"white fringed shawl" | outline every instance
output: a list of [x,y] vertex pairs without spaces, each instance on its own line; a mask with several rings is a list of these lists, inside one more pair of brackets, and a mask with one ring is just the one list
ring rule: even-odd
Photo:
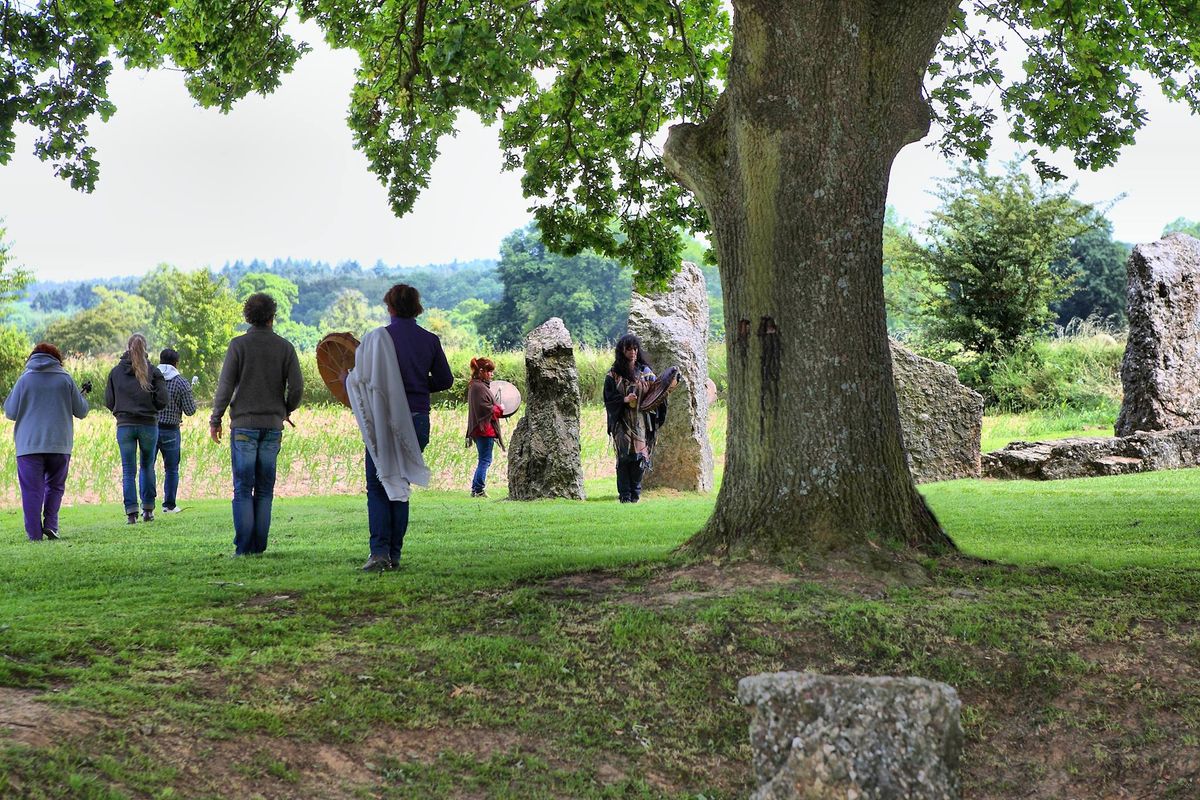
[[408,501],[412,483],[427,487],[431,473],[426,466],[418,443],[392,337],[384,327],[379,327],[366,334],[355,353],[355,367],[346,377],[347,393],[365,444],[376,467],[378,477],[392,501]]

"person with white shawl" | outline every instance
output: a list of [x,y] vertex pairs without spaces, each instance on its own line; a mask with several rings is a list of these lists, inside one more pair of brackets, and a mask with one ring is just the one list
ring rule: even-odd
[[453,377],[437,336],[417,326],[414,318],[423,311],[416,288],[398,283],[383,298],[393,319],[389,325],[368,332],[355,352],[355,368],[346,375],[345,386],[366,448],[365,465],[370,546],[370,555],[362,570],[372,572],[398,568],[408,524],[411,484],[427,486],[430,474],[421,454],[430,439],[429,393],[451,388]]

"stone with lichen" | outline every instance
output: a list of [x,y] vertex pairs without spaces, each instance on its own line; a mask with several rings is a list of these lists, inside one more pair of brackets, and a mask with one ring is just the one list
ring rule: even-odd
[[525,349],[526,395],[523,399],[526,412],[514,429],[508,451],[509,498],[516,500],[532,500],[546,498],[585,499],[580,444],[580,398],[579,381],[570,334],[560,318],[554,317],[529,333]]
[[829,676],[808,673],[786,672],[747,677],[739,683],[738,696],[742,704],[754,707],[750,731],[754,770],[758,785],[750,800],[955,800],[960,796],[959,767],[963,745],[959,698],[951,686],[918,678]]

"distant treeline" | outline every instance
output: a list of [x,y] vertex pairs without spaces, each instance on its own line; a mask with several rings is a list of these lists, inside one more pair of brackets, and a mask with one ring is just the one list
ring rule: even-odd
[[[248,273],[268,273],[278,275],[295,283],[299,289],[299,298],[292,308],[291,319],[307,325],[317,325],[342,289],[352,288],[362,292],[371,302],[379,302],[391,284],[403,281],[420,287],[425,304],[430,307],[452,309],[466,299],[477,298],[489,304],[497,302],[502,295],[503,286],[496,272],[497,262],[495,258],[407,267],[388,266],[380,262],[368,269],[353,261],[333,265],[320,261],[293,259],[276,259],[270,262],[258,260],[227,263],[216,274],[225,278],[230,286],[234,286]],[[136,294],[141,282],[141,277],[126,277],[58,282],[39,281],[25,288],[25,299],[34,311],[53,313],[67,313],[94,307],[101,299],[92,289],[99,287]]]

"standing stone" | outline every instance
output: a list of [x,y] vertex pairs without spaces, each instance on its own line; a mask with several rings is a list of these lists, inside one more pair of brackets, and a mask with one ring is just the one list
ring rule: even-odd
[[825,676],[805,673],[787,672],[748,677],[739,682],[738,694],[741,704],[754,707],[750,730],[753,764],[758,787],[750,800],[957,800],[960,795],[959,766],[963,745],[959,700],[953,687],[919,678]]
[[570,335],[561,319],[554,316],[527,336],[525,352],[526,390],[524,399],[525,413],[514,429],[508,451],[509,499],[526,500],[553,498],[584,499],[583,476],[580,445],[580,398],[579,381]]
[[1121,369],[1124,396],[1115,431],[1117,436],[1127,436],[1137,431],[1163,430],[1200,424],[1200,241],[1184,233],[1171,233],[1156,242],[1136,246],[1127,262],[1129,334]]
[[917,355],[893,340],[889,340],[903,440],[914,482],[920,483],[980,476],[981,466],[980,444],[983,408],[983,396],[958,382],[956,371],[950,366]]
[[665,291],[646,295],[633,291],[628,328],[641,340],[645,357],[659,374],[669,366],[677,366],[681,373],[680,384],[669,397],[667,423],[658,431],[651,469],[644,477],[643,484],[646,488],[662,487],[688,491],[710,491],[713,486],[713,455],[707,432],[709,401],[706,385],[708,378],[707,350],[709,310],[705,278],[695,263],[684,262],[679,272],[671,278]]

